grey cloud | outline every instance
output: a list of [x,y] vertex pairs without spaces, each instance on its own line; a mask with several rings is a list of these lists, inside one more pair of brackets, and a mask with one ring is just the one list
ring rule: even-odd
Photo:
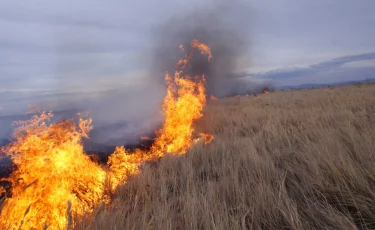
[[375,71],[375,67],[363,67],[361,68],[341,68],[330,71],[323,71],[313,75],[309,75],[301,77],[286,78],[278,80],[276,80],[277,86],[281,88],[289,87],[308,86],[316,84],[318,85],[321,84],[325,85],[328,84],[339,84],[349,82],[358,82],[373,81],[375,80],[374,75]]
[[[270,71],[263,73],[252,74],[252,76],[257,77],[269,78],[274,79],[278,79],[298,77],[315,74],[322,71],[328,71],[337,68],[339,68],[345,64],[356,61],[364,60],[368,60],[375,59],[375,52],[369,53],[356,55],[346,56],[315,64],[309,66],[304,68],[282,69]],[[247,74],[250,75],[250,73]],[[245,74],[247,73],[242,73]]]
[[375,60],[375,52],[367,53],[355,55],[345,56],[337,58],[327,61],[319,63],[303,68],[286,69],[282,69],[270,71],[264,73],[252,74],[252,76],[256,77],[273,79],[278,80],[280,84],[285,85],[286,83],[290,84],[296,80],[298,84],[302,82],[320,83],[331,82],[338,82],[342,81],[351,80],[361,79],[361,80],[375,77],[375,67],[348,67],[344,65],[348,63],[366,60]]
[[141,25],[129,22],[122,22],[115,24],[107,22],[103,22],[98,20],[94,21],[90,20],[86,20],[83,18],[72,18],[61,15],[46,15],[42,16],[34,15],[23,15],[1,14],[0,19],[10,22],[14,22],[28,24],[35,23],[43,25],[54,26],[68,26],[77,27],[94,28],[104,30],[118,30],[130,32],[134,32],[138,33],[142,29],[148,25]]
[[312,65],[310,67],[315,69],[324,70],[331,69],[336,67],[340,67],[347,63],[358,61],[366,60],[370,60],[375,59],[375,52],[371,52],[373,53],[369,53],[354,55],[346,56],[338,58],[336,58],[332,60]]
[[[160,24],[169,18],[199,9],[204,5],[214,4],[218,1],[209,1],[155,0],[133,1],[113,0],[109,2],[98,0],[69,0],[63,1],[36,0],[32,1],[0,1],[0,72],[1,88],[9,91],[2,94],[0,100],[0,113],[18,113],[24,111],[30,103],[45,105],[50,104],[63,109],[73,108],[78,110],[92,107],[94,120],[108,120],[108,122],[120,122],[124,120],[137,120],[138,124],[126,131],[120,130],[126,136],[137,129],[145,118],[137,119],[140,113],[146,116],[159,118],[158,104],[162,99],[164,90],[147,83],[147,76],[143,82],[144,87],[131,92],[123,86],[134,84],[133,80],[144,72],[153,77],[162,73],[148,70],[153,66],[150,47],[155,44],[154,32],[161,29]],[[271,1],[255,0],[250,2],[252,11],[246,12],[252,16],[243,22],[243,32],[239,39],[250,39],[244,44],[251,44],[240,53],[252,62],[237,70],[237,60],[231,56],[226,57],[230,66],[230,71],[225,71],[233,77],[228,81],[228,88],[233,88],[237,92],[259,86],[260,82],[268,82],[272,80],[258,80],[247,76],[273,79],[281,84],[345,80],[360,77],[365,78],[375,72],[371,67],[346,67],[345,63],[373,58],[373,53],[356,56],[348,56],[326,62],[321,62],[323,56],[327,59],[344,54],[362,53],[375,48],[375,32],[372,28],[375,23],[375,17],[373,11],[375,4],[374,0],[320,0],[312,1],[290,0]],[[264,73],[252,74],[248,71],[257,66],[265,66],[270,70],[282,65],[283,69]],[[236,11],[228,17],[220,17],[228,24],[235,22]],[[84,91],[88,89],[89,93],[82,92],[75,94],[69,93],[71,89]],[[288,68],[292,66],[306,66],[310,63],[319,63],[305,68]],[[180,45],[179,41],[171,39],[170,45]],[[245,36],[249,29],[251,23],[251,36]],[[158,123],[157,119],[152,121],[150,127]],[[157,66],[161,72],[166,71],[162,66]],[[107,88],[118,88],[104,93]],[[195,18],[194,23],[199,25],[199,19]]]

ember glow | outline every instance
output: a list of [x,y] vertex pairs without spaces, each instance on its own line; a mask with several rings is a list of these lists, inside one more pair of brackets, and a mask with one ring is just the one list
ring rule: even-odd
[[0,187],[0,197],[1,197],[5,196],[6,192],[6,190],[2,187]]
[[[189,63],[196,50],[207,56],[208,60],[212,59],[210,48],[197,40],[192,40],[189,52],[185,53],[184,47],[180,47],[184,55],[182,59],[178,61],[176,70],[173,75],[166,74],[167,91],[162,108],[165,115],[165,122],[162,128],[156,132],[156,137],[149,151],[144,151],[139,149],[129,152],[122,146],[117,147],[114,153],[109,157],[107,170],[92,161],[84,152],[81,138],[87,138],[89,132],[92,128],[91,119],[81,115],[78,124],[73,121],[64,120],[54,124],[50,122],[53,113],[43,113],[33,116],[30,120],[19,123],[20,127],[14,133],[16,141],[2,150],[11,157],[17,168],[6,180],[12,183],[11,197],[6,198],[0,213],[0,229],[51,229],[66,229],[73,226],[72,216],[78,217],[86,213],[91,213],[96,206],[103,202],[107,203],[111,202],[106,194],[114,192],[119,185],[126,183],[128,176],[138,174],[140,163],[161,157],[165,154],[183,154],[195,143],[202,139],[208,144],[214,137],[209,134],[200,134],[194,137],[194,129],[193,122],[202,116],[201,112],[206,103],[205,86],[204,76],[191,76],[187,74]],[[4,193],[3,188],[0,192]]]

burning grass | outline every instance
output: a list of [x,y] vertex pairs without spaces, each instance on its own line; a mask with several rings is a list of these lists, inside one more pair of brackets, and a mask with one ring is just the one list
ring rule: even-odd
[[[0,219],[0,228],[5,229],[70,229],[76,226],[76,222],[72,218],[79,219],[85,214],[91,214],[96,206],[106,204],[110,205],[112,193],[116,191],[117,187],[125,183],[129,176],[133,176],[139,173],[139,168],[143,162],[158,159],[166,154],[183,154],[194,144],[203,138],[207,143],[214,138],[209,134],[200,134],[195,139],[193,122],[202,116],[201,112],[206,103],[205,86],[204,76],[188,76],[189,63],[196,50],[207,56],[208,60],[212,59],[209,47],[194,39],[187,53],[181,48],[185,55],[177,64],[176,72],[172,75],[166,74],[167,91],[162,108],[165,115],[165,122],[162,128],[156,133],[156,137],[150,150],[137,149],[130,153],[120,145],[109,158],[107,167],[103,167],[95,163],[84,152],[82,144],[82,138],[87,138],[89,132],[92,128],[90,118],[85,118],[80,115],[78,122],[65,120],[55,123],[51,123],[52,114],[43,112],[27,121],[19,122],[20,126],[14,134],[16,141],[6,146],[3,150],[12,160],[17,167],[6,180],[12,183],[12,188],[6,193],[5,200],[1,200]],[[5,192],[3,188],[0,193],[3,198]]]
[[375,229],[375,87],[370,85],[337,87],[336,88],[278,92],[253,96],[218,99],[207,106],[198,127],[207,130],[216,137],[209,145],[198,144],[188,151],[185,156],[162,158],[158,163],[145,165],[141,174],[129,178],[127,183],[119,189],[111,207],[102,208],[96,212],[94,221],[82,219],[76,229],[329,229]]

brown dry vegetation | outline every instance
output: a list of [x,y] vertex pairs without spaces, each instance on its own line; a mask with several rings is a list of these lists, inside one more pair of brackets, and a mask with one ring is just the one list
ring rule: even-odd
[[214,141],[206,146],[201,143],[191,149],[184,157],[165,157],[159,162],[147,165],[141,174],[133,178],[118,191],[111,208],[101,207],[95,215],[93,222],[85,221],[77,226],[77,229],[330,229],[375,229],[375,84],[295,91],[276,92],[265,95],[221,99],[210,102],[198,127],[215,135]]

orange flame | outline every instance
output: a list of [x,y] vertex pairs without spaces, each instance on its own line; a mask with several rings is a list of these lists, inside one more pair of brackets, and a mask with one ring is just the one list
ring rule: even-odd
[[202,133],[200,135],[203,139],[204,137],[205,144],[207,144],[211,142],[214,138],[214,136],[212,134]]
[[268,94],[269,93],[268,89],[264,89],[264,94]]
[[147,136],[141,136],[141,138],[139,139],[144,140],[151,140],[151,138]]
[[[12,196],[5,199],[0,215],[0,229],[44,229],[47,225],[49,229],[66,229],[73,226],[72,216],[81,216],[86,212],[92,212],[95,206],[103,202],[109,202],[107,192],[113,192],[119,185],[124,184],[129,176],[139,173],[139,166],[145,161],[159,158],[168,153],[177,154],[183,154],[195,143],[202,138],[208,144],[214,137],[209,134],[200,134],[198,138],[193,137],[193,122],[202,116],[201,112],[206,103],[204,76],[187,76],[186,71],[187,65],[191,59],[195,49],[208,56],[208,60],[212,59],[210,48],[194,39],[191,44],[191,52],[178,62],[176,71],[173,76],[166,74],[167,92],[162,106],[165,116],[165,122],[162,128],[158,131],[154,143],[149,151],[144,151],[137,149],[133,152],[127,152],[124,147],[117,147],[114,153],[108,158],[108,171],[93,162],[84,152],[82,144],[82,138],[87,137],[89,132],[92,128],[91,124],[92,120],[81,115],[77,126],[73,121],[66,120],[53,124],[51,123],[52,113],[43,113],[33,116],[30,120],[18,123],[21,125],[14,133],[16,141],[2,150],[10,156],[18,168],[7,178],[12,184]],[[108,191],[106,185],[108,181],[109,185]],[[5,193],[3,188],[0,193]],[[184,52],[182,45],[180,49]]]
[[0,187],[0,197],[1,197],[5,196],[6,192],[6,190],[2,187]]
[[217,97],[216,97],[212,95],[210,96],[210,100],[215,101],[213,100],[217,100]]
[[[164,76],[168,86],[164,102],[162,107],[165,115],[165,122],[162,128],[156,132],[157,136],[149,152],[142,151],[138,149],[133,153],[129,153],[123,148],[117,148],[114,154],[110,155],[110,168],[112,189],[125,182],[128,175],[138,174],[138,167],[134,167],[145,161],[162,157],[165,153],[180,154],[185,153],[188,148],[200,138],[194,139],[193,134],[194,129],[193,125],[193,121],[201,117],[201,111],[206,103],[205,89],[204,85],[205,81],[204,76],[197,76],[193,77],[186,75],[185,71],[195,49],[192,49],[189,54],[185,55],[177,64],[177,69],[173,76],[167,74]],[[196,40],[193,40],[191,47],[200,49],[201,53],[207,54],[209,59],[212,58],[209,48]],[[209,138],[210,134],[199,134],[207,143],[214,138]],[[180,49],[184,52],[184,48],[180,45]]]
[[67,227],[66,209],[69,200],[72,204],[72,213],[79,215],[86,211],[90,212],[98,204],[103,200],[104,194],[105,171],[90,160],[88,156],[84,154],[81,142],[81,137],[86,136],[91,127],[91,119],[81,119],[78,128],[73,121],[62,121],[55,124],[48,124],[53,115],[49,113],[43,113],[39,116],[35,115],[28,121],[22,122],[20,127],[16,130],[14,135],[17,140],[3,150],[8,153],[18,168],[9,179],[13,183],[12,197],[6,199],[0,217],[0,225],[5,229],[42,229],[44,225],[50,225],[49,229],[62,229]]

